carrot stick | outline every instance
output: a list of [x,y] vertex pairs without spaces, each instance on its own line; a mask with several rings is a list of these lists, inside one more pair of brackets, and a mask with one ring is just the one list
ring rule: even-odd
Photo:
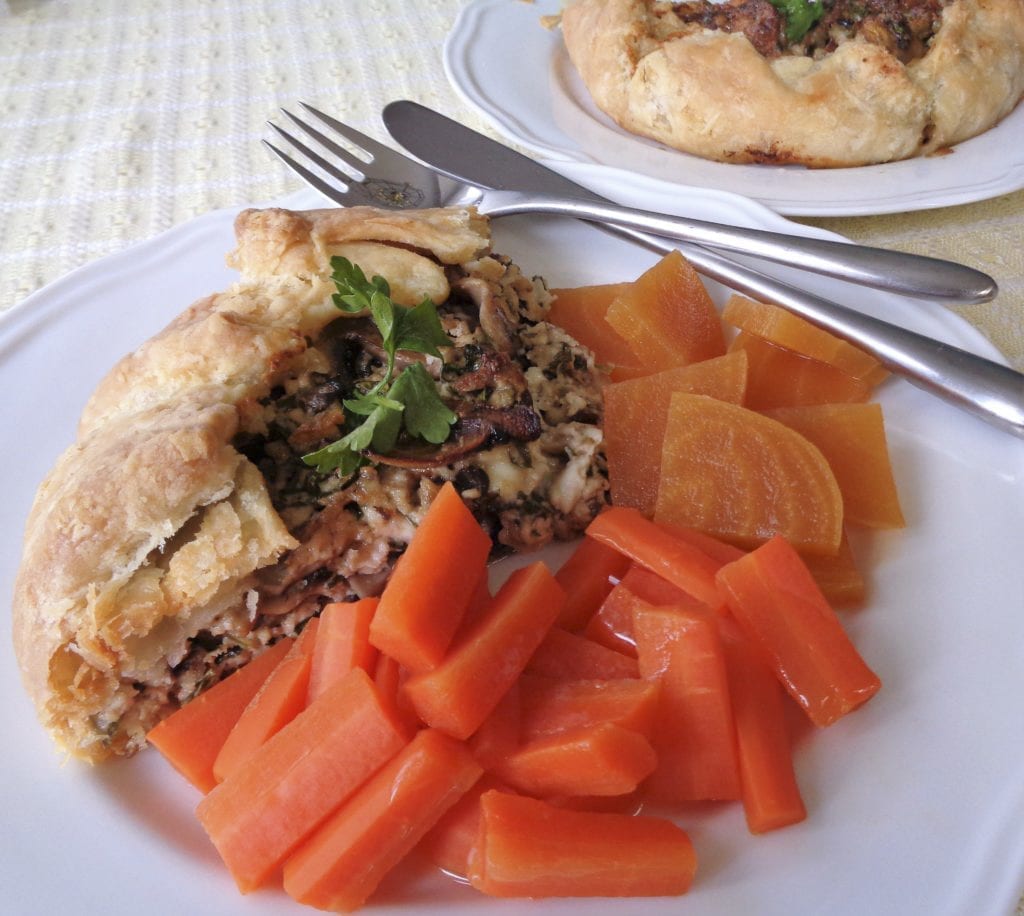
[[555,626],[548,633],[528,663],[526,670],[529,673],[562,680],[593,679],[604,680],[639,677],[635,658],[609,648],[600,643]]
[[608,897],[677,895],[686,892],[691,885],[697,862],[687,833],[669,820],[648,816],[574,811],[531,798],[491,790],[482,795],[480,837],[469,875],[471,884],[484,893],[499,897],[603,896]]
[[587,637],[608,647],[633,656],[637,655],[633,631],[633,619],[635,610],[639,607],[668,605],[701,608],[706,606],[656,574],[640,566],[632,566],[591,619],[584,632]]
[[381,700],[388,706],[411,733],[423,726],[401,688],[409,674],[397,661],[382,653],[378,653],[373,674],[373,679]]
[[715,586],[714,577],[721,564],[702,551],[647,519],[636,508],[614,507],[597,516],[587,529],[586,534],[612,547],[710,607],[715,607],[721,602]]
[[439,663],[454,635],[474,593],[491,549],[491,542],[453,486],[448,482],[438,492],[418,528],[416,534],[394,568],[370,627],[370,642],[413,672],[428,671]]
[[741,793],[747,825],[751,833],[758,834],[805,820],[806,812],[795,775],[784,707],[784,692],[762,655],[734,625],[723,631],[723,642],[737,738]]
[[632,589],[625,579],[612,589],[596,613],[592,616],[583,632],[585,637],[608,648],[633,658],[637,655],[633,631],[633,614],[636,607],[647,604]]
[[684,541],[703,552],[716,561],[721,565],[738,559],[744,555],[746,551],[706,533],[690,527],[660,523],[662,527],[674,537]]
[[881,688],[881,681],[867,665],[852,643],[797,552],[784,538],[776,536],[741,559],[722,568],[717,578],[733,615],[746,633],[767,657],[778,679],[816,726],[827,726],[870,699]]
[[738,799],[741,795],[735,734],[724,658],[715,618],[708,610],[651,607],[638,610],[634,622],[641,676],[661,682],[660,702],[651,740],[658,755],[658,766],[645,785],[647,792],[658,800],[675,802],[706,800]]
[[520,712],[520,733],[524,741],[566,730],[603,724],[614,724],[647,736],[652,734],[658,712],[660,687],[656,681],[635,679],[556,681],[545,678],[525,675],[519,680]]
[[293,641],[286,638],[271,646],[240,669],[206,690],[158,724],[148,733],[147,738],[187,780],[205,794],[218,784],[213,771],[214,762],[229,733],[248,704],[278,663],[290,649]]
[[460,642],[465,634],[475,626],[486,610],[492,599],[489,578],[489,570],[485,567],[481,572],[470,599],[469,603],[452,640],[452,644]]
[[468,738],[481,724],[521,673],[561,610],[565,599],[564,592],[541,561],[513,572],[499,591],[482,617],[434,670],[412,676],[404,685],[404,692],[424,722],[461,739]]
[[375,669],[378,652],[369,642],[369,627],[379,599],[371,597],[354,602],[333,603],[324,607],[319,618],[320,624],[312,654],[307,700],[310,704],[333,683],[353,668],[358,667],[372,674]]
[[567,630],[577,630],[584,626],[616,583],[625,573],[629,566],[629,560],[618,551],[592,538],[583,538],[571,556],[554,575],[556,579],[566,592],[567,600],[556,624]]
[[415,738],[291,854],[284,866],[284,888],[298,902],[337,912],[350,912],[365,903],[382,879],[420,840],[437,821],[478,779],[482,771],[463,744],[434,729],[421,730]]
[[457,878],[466,878],[469,873],[469,864],[479,836],[481,812],[480,799],[483,793],[492,790],[510,792],[514,791],[495,775],[485,772],[469,790],[446,812],[420,842],[419,847],[433,864]]
[[243,894],[264,885],[296,845],[406,743],[406,733],[382,702],[368,676],[362,669],[354,669],[263,745],[240,768],[201,800],[196,813]]
[[604,722],[561,731],[529,741],[505,758],[498,773],[510,786],[534,797],[573,796],[618,796],[634,792],[640,784],[654,769],[658,762],[654,749],[644,735],[609,722]]
[[516,680],[470,738],[468,743],[477,760],[488,772],[497,772],[506,758],[518,748],[520,741],[521,709],[520,690],[520,682]]
[[313,618],[307,624],[287,655],[281,660],[242,713],[227,737],[214,763],[213,770],[216,781],[221,782],[248,760],[254,752],[305,708],[313,648],[317,640],[319,618]]

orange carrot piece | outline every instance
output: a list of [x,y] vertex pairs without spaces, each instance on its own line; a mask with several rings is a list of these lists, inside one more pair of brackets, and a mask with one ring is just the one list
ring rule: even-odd
[[554,575],[556,579],[566,592],[567,599],[556,625],[568,630],[577,630],[584,626],[616,583],[626,573],[630,561],[618,551],[592,538],[583,538],[571,556]]
[[267,678],[290,649],[293,641],[287,638],[275,644],[223,680],[204,691],[154,727],[146,736],[149,741],[190,783],[206,794],[218,784],[212,770],[216,757],[239,717]]
[[690,544],[703,552],[722,565],[740,558],[747,552],[742,549],[719,539],[709,534],[690,527],[659,523],[671,535]]
[[373,674],[373,679],[379,693],[388,700],[395,701],[400,691],[400,686],[404,679],[406,673],[399,663],[389,656],[379,652]]
[[658,760],[650,741],[640,733],[609,722],[602,722],[560,731],[526,742],[503,761],[499,774],[513,788],[535,797],[592,796],[616,796],[632,793],[655,768]]
[[313,702],[332,684],[353,668],[358,667],[372,674],[375,670],[378,652],[369,642],[369,630],[371,621],[379,600],[373,596],[354,602],[338,602],[326,605],[319,616],[320,624],[313,648],[307,697],[307,703]]
[[202,799],[196,813],[243,894],[264,885],[300,841],[405,744],[408,736],[378,695],[366,672],[355,668],[255,752],[244,765]]
[[733,625],[722,633],[733,713],[736,729],[742,801],[749,832],[758,834],[800,822],[807,816],[794,771],[790,738],[785,715],[783,690],[761,654],[749,640]]
[[409,703],[401,689],[402,685],[408,676],[408,672],[396,661],[383,653],[378,653],[373,675],[374,683],[382,700],[405,725],[410,733],[423,726],[418,716]]
[[468,743],[478,762],[489,772],[497,773],[505,759],[516,750],[520,742],[521,709],[520,690],[520,681],[516,680],[511,686],[473,735],[469,739]]
[[436,730],[425,729],[364,785],[288,857],[283,869],[284,889],[295,901],[327,910],[347,913],[361,906],[369,898],[385,875],[410,852],[434,824],[478,779],[482,771],[464,744]]
[[633,634],[633,610],[640,604],[646,604],[632,589],[625,579],[632,575],[632,571],[612,590],[588,624],[583,634],[588,639],[632,658],[636,656],[635,640]]
[[608,723],[632,730],[649,737],[655,724],[659,703],[659,684],[654,681],[637,679],[560,681],[526,675],[519,680],[520,702],[520,735],[525,741],[566,730]]
[[566,595],[545,565],[539,561],[513,573],[499,591],[482,617],[449,652],[435,670],[411,676],[402,689],[424,722],[463,740],[472,735],[522,672],[562,609]]
[[563,680],[637,678],[638,671],[635,659],[591,639],[564,630],[556,626],[550,630],[526,667],[528,673]]
[[650,816],[575,811],[526,797],[491,791],[482,794],[480,837],[469,876],[471,884],[483,893],[499,897],[609,897],[678,895],[686,892],[692,883],[697,861],[688,834],[669,820]]
[[852,643],[797,552],[783,538],[776,536],[743,558],[722,568],[717,578],[733,615],[753,642],[766,654],[777,677],[812,721],[819,726],[827,726],[870,699],[882,687],[879,678],[867,665]]
[[426,671],[436,666],[444,655],[470,602],[491,549],[491,542],[453,486],[447,482],[436,495],[407,549],[397,562],[371,623],[370,638],[372,644],[415,673]]
[[634,622],[641,676],[659,681],[661,689],[658,713],[651,739],[658,756],[658,765],[644,787],[653,798],[670,802],[708,800],[738,799],[741,795],[735,734],[725,662],[715,617],[708,610],[651,607],[638,610]]
[[469,864],[479,836],[481,811],[480,800],[483,793],[492,790],[511,793],[515,792],[495,775],[485,772],[469,790],[446,812],[420,842],[419,848],[431,862],[450,875],[464,879],[469,875]]
[[704,604],[649,570],[633,565],[596,613],[584,633],[588,638],[632,657],[636,656],[635,638],[633,632],[633,617],[638,607],[671,605],[686,607],[707,608]]
[[721,565],[701,550],[682,540],[644,517],[638,510],[625,507],[614,507],[597,516],[587,529],[586,534],[615,548],[636,562],[710,607],[720,604],[720,599],[714,583],[715,574]]
[[313,650],[317,640],[319,618],[312,618],[308,622],[286,656],[280,661],[242,713],[226,739],[214,763],[213,770],[216,781],[221,782],[248,760],[254,752],[305,708]]
[[458,642],[464,634],[473,627],[483,614],[488,606],[492,598],[489,581],[489,570],[485,567],[481,571],[466,610],[451,642]]

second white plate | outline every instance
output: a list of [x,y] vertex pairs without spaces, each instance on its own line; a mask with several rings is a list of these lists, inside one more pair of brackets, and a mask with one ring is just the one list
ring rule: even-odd
[[445,44],[444,61],[447,76],[460,96],[514,143],[552,159],[619,167],[629,173],[664,183],[663,193],[672,193],[679,184],[731,191],[757,200],[782,214],[812,216],[867,215],[927,209],[982,200],[1024,188],[1024,104],[990,131],[956,146],[950,154],[857,168],[812,170],[796,167],[718,163],[682,153],[626,132],[597,109],[569,59],[558,31],[542,28],[540,16],[559,12],[560,0],[541,0],[529,4],[516,0],[473,0],[460,13]]

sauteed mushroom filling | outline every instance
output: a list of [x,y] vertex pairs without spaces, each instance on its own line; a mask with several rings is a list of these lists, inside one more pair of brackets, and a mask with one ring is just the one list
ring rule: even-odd
[[[370,320],[340,316],[315,340],[292,375],[258,403],[245,404],[235,446],[260,470],[275,508],[300,544],[274,565],[259,571],[250,607],[252,642],[262,645],[295,631],[328,602],[349,600],[378,592],[440,485],[452,481],[493,541],[495,554],[541,547],[552,540],[575,537],[606,503],[608,489],[602,448],[600,384],[591,353],[545,319],[551,297],[540,279],[528,279],[505,257],[492,256],[448,270],[452,294],[437,310],[451,346],[442,348],[443,359],[403,351],[399,359],[421,361],[437,384],[440,397],[458,417],[447,440],[439,445],[401,439],[389,454],[366,453],[370,462],[349,478],[336,471],[324,475],[301,458],[340,437],[346,425],[345,399],[372,387],[386,367],[379,334]],[[196,669],[195,676],[177,678],[183,684],[210,679],[209,669],[236,665],[247,648],[222,642],[214,633],[204,633],[181,666]]]
[[[929,43],[941,24],[942,11],[953,0],[820,0],[816,3],[808,3],[808,18],[816,21],[799,37],[787,38],[787,14],[781,10],[785,4],[761,0],[731,0],[725,3],[715,3],[708,0],[690,0],[671,5],[671,13],[681,26],[692,25],[727,32],[742,32],[763,56],[773,58],[786,54],[819,58],[834,51],[840,43],[857,37],[885,48],[905,64],[927,53]],[[666,17],[666,29],[671,26],[670,17]]]

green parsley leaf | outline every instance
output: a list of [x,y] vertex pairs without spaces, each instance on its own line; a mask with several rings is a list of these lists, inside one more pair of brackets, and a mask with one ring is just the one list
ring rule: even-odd
[[785,35],[788,42],[796,42],[803,38],[824,12],[824,6],[821,0],[769,0],[784,15],[786,20]]
[[404,403],[402,419],[403,426],[409,435],[421,438],[433,444],[440,444],[447,438],[452,424],[456,421],[457,415],[447,407],[438,395],[434,381],[421,363],[414,363],[401,373],[390,388],[389,396]]
[[382,408],[394,410],[402,410],[403,404],[399,401],[372,392],[354,399],[347,399],[343,401],[344,407],[353,413],[364,416],[370,416],[376,408]]
[[401,312],[395,335],[396,349],[415,351],[440,358],[439,346],[451,346],[451,341],[441,325],[434,303],[427,297],[419,305]]
[[382,296],[390,301],[390,286],[383,277],[375,276],[371,281],[367,280],[363,271],[358,265],[342,257],[331,257],[332,276],[338,291],[332,298],[335,305],[344,312],[357,313],[371,309],[373,295]]
[[366,461],[359,451],[351,448],[350,435],[346,436],[312,453],[306,454],[301,458],[304,463],[315,468],[320,474],[327,474],[337,470],[344,477],[352,476]]
[[403,430],[410,436],[424,439],[433,444],[444,443],[457,416],[441,400],[434,381],[421,363],[413,363],[394,379],[395,355],[400,349],[440,357],[439,347],[452,345],[438,317],[434,303],[428,298],[413,308],[402,307],[391,299],[388,282],[378,275],[368,280],[360,267],[342,257],[332,257],[332,276],[338,291],[333,297],[336,307],[350,314],[368,312],[380,332],[387,359],[385,375],[371,390],[343,402],[348,414],[364,418],[340,439],[315,452],[303,456],[303,461],[323,474],[337,470],[348,477],[366,463],[364,452],[371,449],[383,455],[394,449]]

